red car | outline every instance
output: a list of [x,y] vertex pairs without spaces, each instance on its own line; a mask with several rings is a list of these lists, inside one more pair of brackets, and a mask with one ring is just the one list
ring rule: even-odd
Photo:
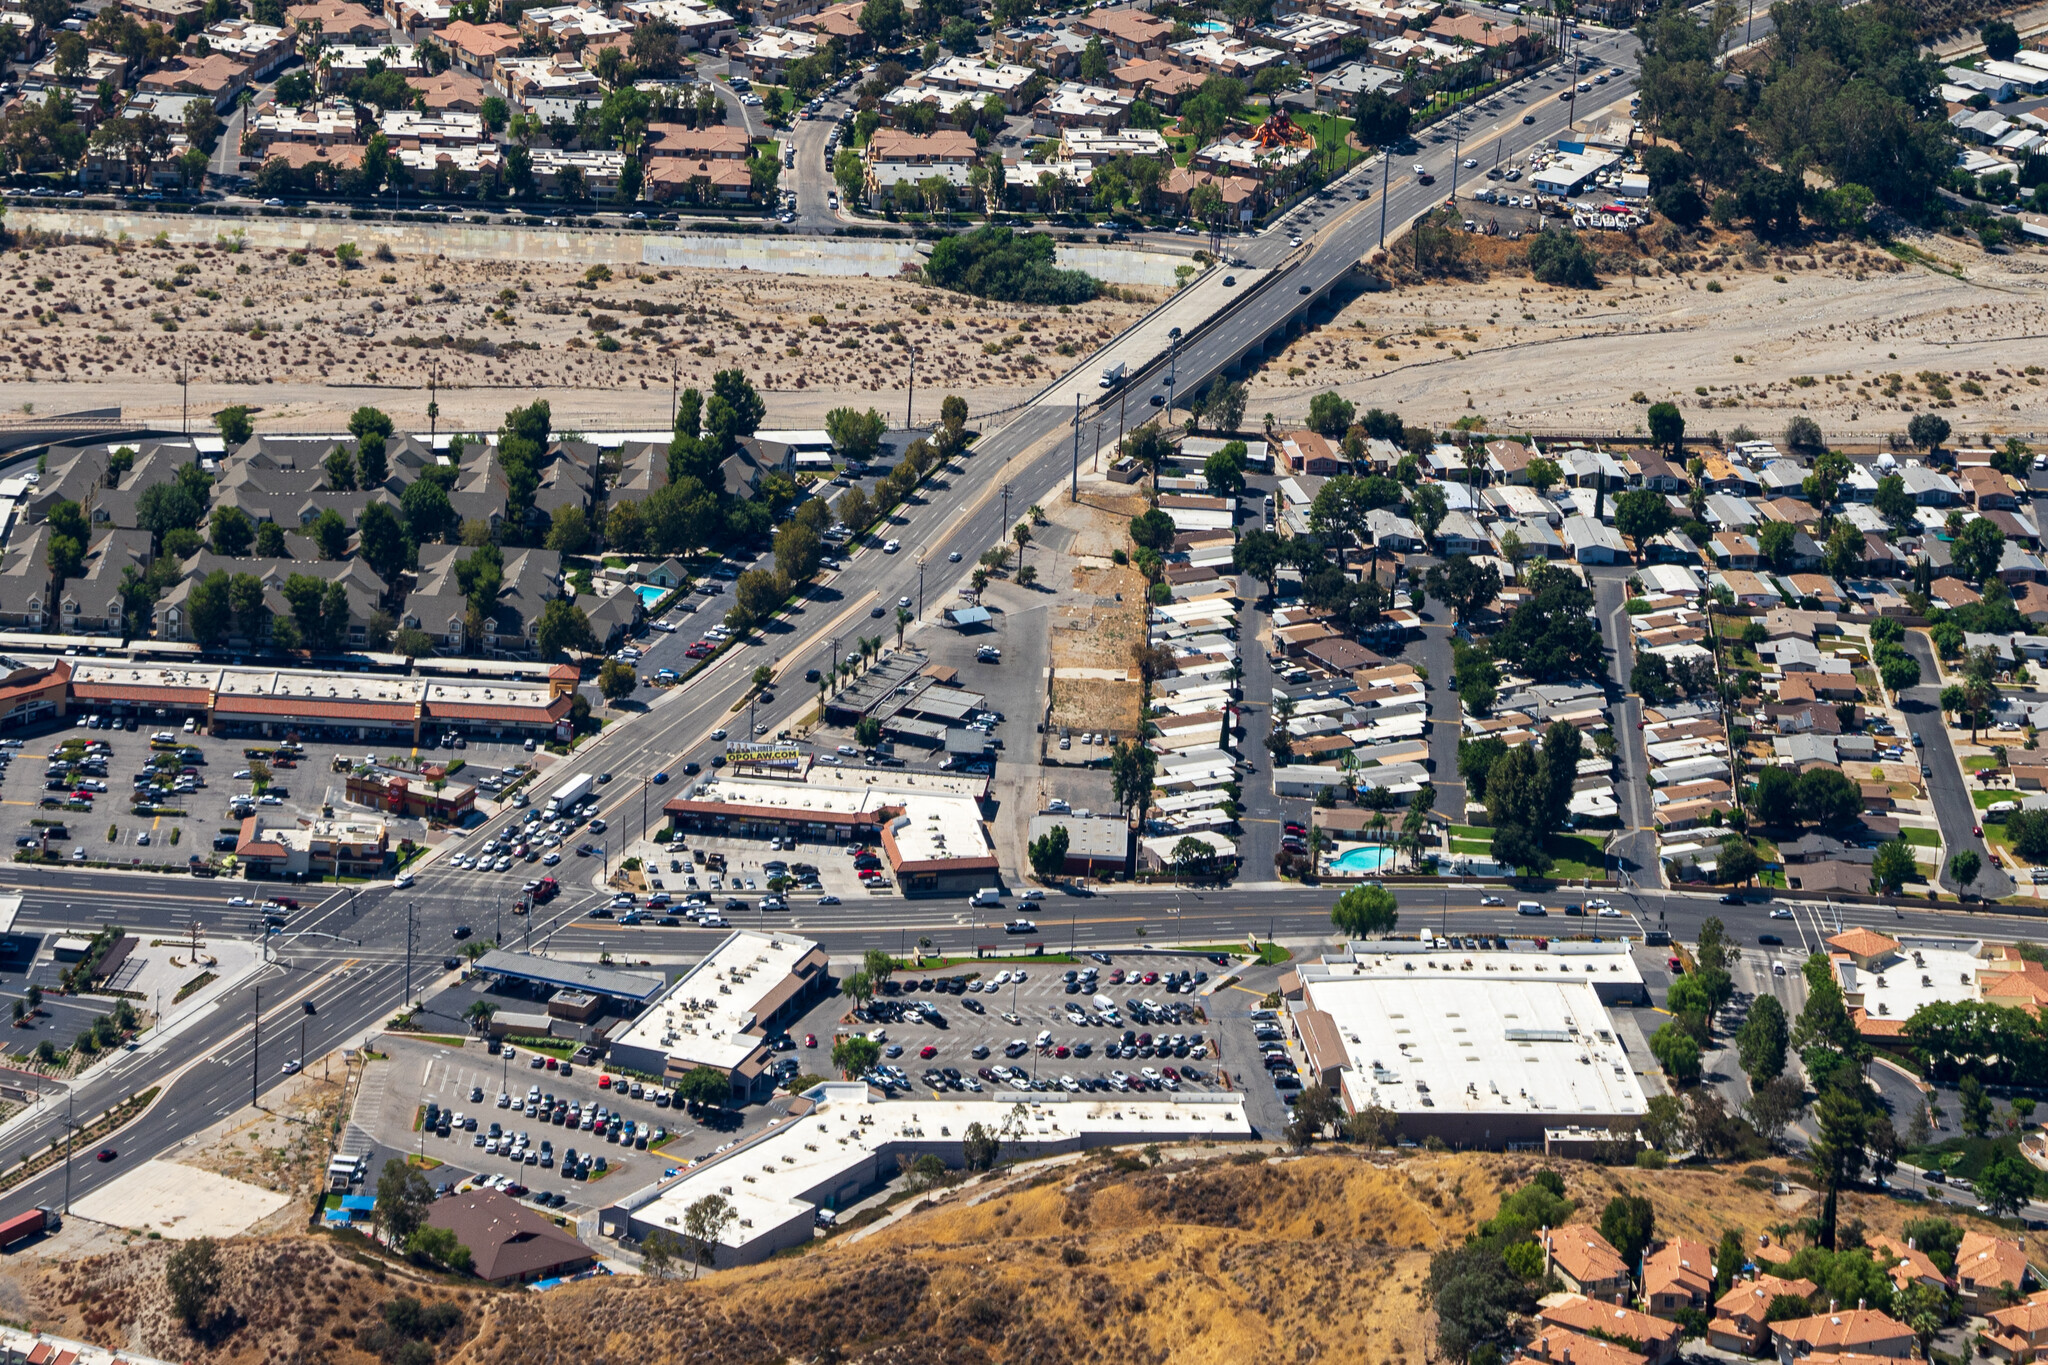
[[807,1048],[815,1048],[818,1044],[817,1039],[814,1033],[808,1033],[804,1036],[803,1045]]
[[612,1082],[612,1078],[607,1074],[601,1074],[599,1078],[599,1085],[600,1089],[607,1089],[611,1088]]
[[1973,834],[1978,837],[1982,837],[1982,833],[1983,833],[1981,825],[1975,825],[1973,828]]
[[103,1163],[110,1162],[115,1159],[117,1155],[117,1151],[112,1148],[102,1148],[96,1154],[95,1160]]
[[921,1059],[929,1060],[937,1056],[937,1050],[935,1046],[928,1044],[921,1049],[919,1055]]

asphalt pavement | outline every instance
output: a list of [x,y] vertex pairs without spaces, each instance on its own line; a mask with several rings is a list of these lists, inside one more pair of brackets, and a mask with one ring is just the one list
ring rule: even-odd
[[1971,894],[1993,900],[2015,894],[2014,880],[1995,862],[1987,842],[1973,831],[1981,827],[1966,778],[1952,747],[1947,725],[1939,706],[1940,676],[1927,636],[1908,631],[1904,645],[1921,665],[1923,683],[1905,690],[1898,703],[1912,733],[1925,743],[1916,749],[1926,774],[1924,781],[1940,825],[1944,860],[1937,883],[1949,891],[1960,891],[1949,872],[1948,861],[1961,849],[1974,849],[1980,857],[1981,871],[1967,889]]

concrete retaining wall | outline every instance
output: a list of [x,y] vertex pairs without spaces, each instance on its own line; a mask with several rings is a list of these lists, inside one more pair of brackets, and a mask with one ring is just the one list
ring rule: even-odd
[[[211,244],[219,235],[241,233],[255,249],[331,248],[352,241],[367,254],[381,243],[404,255],[444,255],[452,259],[529,261],[580,267],[592,264],[670,267],[841,277],[894,276],[927,256],[930,244],[898,239],[758,235],[662,234],[500,226],[385,223],[326,218],[215,217],[207,215],[84,212],[75,210],[10,207],[10,227],[66,236],[151,240],[161,233],[177,245]],[[1081,269],[1112,284],[1171,288],[1184,257],[1169,254],[1062,245],[1056,254],[1060,267]]]

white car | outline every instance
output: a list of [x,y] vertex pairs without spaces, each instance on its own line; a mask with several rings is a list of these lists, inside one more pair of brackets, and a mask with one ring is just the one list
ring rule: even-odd
[[1776,907],[1770,911],[1769,918],[1776,920],[1790,920],[1794,918],[1793,912],[1788,907]]
[[401,889],[409,887],[414,883],[415,878],[413,872],[405,871],[398,874],[394,882],[394,887]]
[[1021,893],[1019,899],[1023,901],[1040,901],[1044,899],[1044,893],[1042,889],[1032,888]]
[[895,539],[888,539],[883,546],[884,553],[889,554],[895,554],[900,550],[901,546],[900,541]]
[[238,895],[229,898],[227,902],[229,907],[250,907],[256,904],[251,898]]

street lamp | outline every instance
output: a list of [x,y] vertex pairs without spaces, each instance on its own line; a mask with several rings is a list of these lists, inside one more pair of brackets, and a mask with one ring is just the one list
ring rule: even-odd
[[1166,426],[1171,427],[1174,404],[1174,393],[1177,377],[1177,351],[1182,329],[1176,325],[1169,333],[1170,345],[1170,355],[1169,374],[1165,381],[1166,393]]

